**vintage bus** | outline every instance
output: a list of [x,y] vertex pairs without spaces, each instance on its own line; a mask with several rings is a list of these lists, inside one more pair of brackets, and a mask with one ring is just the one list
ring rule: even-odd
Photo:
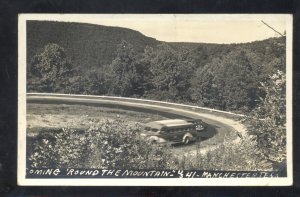
[[205,123],[200,119],[171,119],[167,120],[163,120],[150,122],[146,124],[145,125],[144,130],[141,134],[142,137],[144,137],[154,143],[169,143],[167,142],[176,143],[181,143],[188,144],[191,142],[195,141],[201,137],[201,133],[205,131]]

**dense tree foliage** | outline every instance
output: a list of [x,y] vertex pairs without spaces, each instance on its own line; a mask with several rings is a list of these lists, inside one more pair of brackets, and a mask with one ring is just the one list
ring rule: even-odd
[[252,111],[245,121],[248,125],[249,130],[249,134],[253,135],[262,154],[264,158],[277,162],[282,162],[286,157],[286,94],[286,83],[285,74],[281,71],[278,70],[277,73],[270,76],[265,81],[261,83],[261,88],[265,95],[265,96],[260,98],[261,102],[259,106]]
[[72,69],[70,64],[66,57],[65,52],[63,48],[56,44],[47,44],[43,49],[41,53],[35,55],[31,60],[31,64],[30,71],[28,75],[28,89],[30,90],[51,92],[55,92],[64,90],[69,84],[69,80],[68,78],[72,76]]
[[193,60],[188,57],[187,53],[180,53],[174,50],[167,44],[161,44],[156,49],[150,48],[146,49],[143,55],[142,64],[147,65],[149,70],[147,78],[148,82],[148,86],[146,89],[146,93],[144,96],[156,99],[162,100],[183,101],[190,101],[188,91],[190,87],[190,79],[193,74],[193,70],[195,69],[195,64]]
[[243,109],[245,110],[253,108],[258,95],[258,89],[257,87],[258,83],[256,74],[253,70],[254,65],[250,62],[247,56],[245,51],[239,50],[241,51],[234,51],[228,54],[222,58],[216,58],[212,60],[212,62],[204,66],[204,68],[199,68],[193,81],[193,86],[194,100],[198,99],[206,106],[219,108],[225,110],[236,110]]
[[141,78],[139,71],[138,73],[137,55],[133,48],[132,49],[132,45],[127,43],[126,41],[122,41],[120,45],[118,46],[116,58],[112,61],[111,66],[110,73],[109,73],[111,78],[110,82],[111,82],[108,92],[111,94],[123,96],[131,96],[137,94],[141,94],[140,90],[140,86],[139,82]]
[[31,58],[28,75],[28,91],[59,92],[82,94],[109,95],[132,97],[141,97],[153,99],[196,104],[201,106],[232,111],[248,112],[255,108],[265,93],[259,88],[260,82],[265,80],[269,74],[274,73],[278,70],[285,70],[285,40],[273,38],[265,41],[236,45],[223,45],[219,48],[214,45],[191,47],[185,44],[181,48],[177,45],[165,43],[153,47],[147,46],[143,52],[136,51],[132,44],[123,39],[117,47],[114,59],[108,64],[87,69],[72,66],[66,55],[65,49],[57,44],[46,44],[41,51]]

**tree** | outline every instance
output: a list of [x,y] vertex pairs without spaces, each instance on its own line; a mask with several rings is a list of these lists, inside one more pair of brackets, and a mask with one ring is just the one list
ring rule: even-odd
[[247,55],[249,51],[245,50],[239,50],[237,51],[232,51],[222,58],[216,57],[209,63],[203,67],[199,67],[194,78],[192,80],[192,88],[194,102],[201,103],[205,106],[209,107],[218,108],[224,110],[239,110],[248,111],[254,108],[256,104],[256,100],[258,99],[258,77],[255,71],[255,66],[249,59]]
[[257,96],[256,92],[258,85],[255,74],[253,71],[253,65],[249,60],[247,56],[247,51],[243,50],[239,50],[238,52],[234,51],[225,56],[220,67],[216,70],[215,75],[215,82],[217,85],[221,99],[221,101],[224,101],[224,108],[228,110],[242,110],[246,111],[254,108],[256,103],[254,102],[257,100]]
[[57,92],[62,91],[63,93],[65,87],[69,85],[67,78],[71,76],[72,70],[71,65],[67,59],[64,49],[57,44],[50,43],[44,46],[41,53],[35,55],[32,59],[31,64],[31,68],[29,76],[31,80],[29,86],[39,91],[48,92]]
[[[221,108],[221,105],[222,101],[219,94],[219,90],[216,84],[215,83],[214,76],[215,74],[213,69],[210,64],[207,64],[206,66],[198,68],[195,73],[195,76],[192,78],[191,83],[191,91],[192,93],[191,98],[194,103],[196,103],[201,106],[203,105],[204,106],[212,108]],[[220,60],[221,59],[217,58],[213,60],[213,65],[217,65]]]
[[189,95],[190,81],[195,65],[194,61],[189,57],[187,51],[182,51],[178,52],[173,49],[167,44],[161,44],[154,49],[150,48],[146,49],[143,55],[144,63],[148,67],[149,71],[149,75],[148,76],[150,85],[148,85],[147,96],[157,99],[177,101],[184,100],[189,100]]
[[286,80],[285,75],[282,71],[279,71],[271,76],[265,81],[261,83],[261,88],[264,92],[265,96],[260,98],[261,102],[257,108],[253,110],[245,121],[249,124],[249,134],[254,135],[262,154],[266,159],[277,162],[283,162],[286,158],[286,93]]
[[109,93],[111,94],[123,96],[130,96],[136,94],[140,94],[139,89],[139,74],[137,71],[137,67],[136,58],[137,54],[134,50],[131,44],[130,44],[123,40],[118,46],[116,58],[112,61],[110,73],[111,87],[110,85]]

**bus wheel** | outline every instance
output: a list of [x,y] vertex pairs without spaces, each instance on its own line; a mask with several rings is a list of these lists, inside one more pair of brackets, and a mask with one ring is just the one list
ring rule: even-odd
[[186,136],[184,139],[184,144],[189,144],[191,140],[190,141],[190,137]]
[[151,140],[150,143],[154,145],[155,144],[157,144],[157,141],[155,140]]

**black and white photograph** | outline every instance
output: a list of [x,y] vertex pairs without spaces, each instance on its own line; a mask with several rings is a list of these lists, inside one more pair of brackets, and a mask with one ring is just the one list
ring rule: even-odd
[[18,185],[129,186],[286,186],[292,183],[292,15],[286,14],[20,14],[18,36],[18,107]]

